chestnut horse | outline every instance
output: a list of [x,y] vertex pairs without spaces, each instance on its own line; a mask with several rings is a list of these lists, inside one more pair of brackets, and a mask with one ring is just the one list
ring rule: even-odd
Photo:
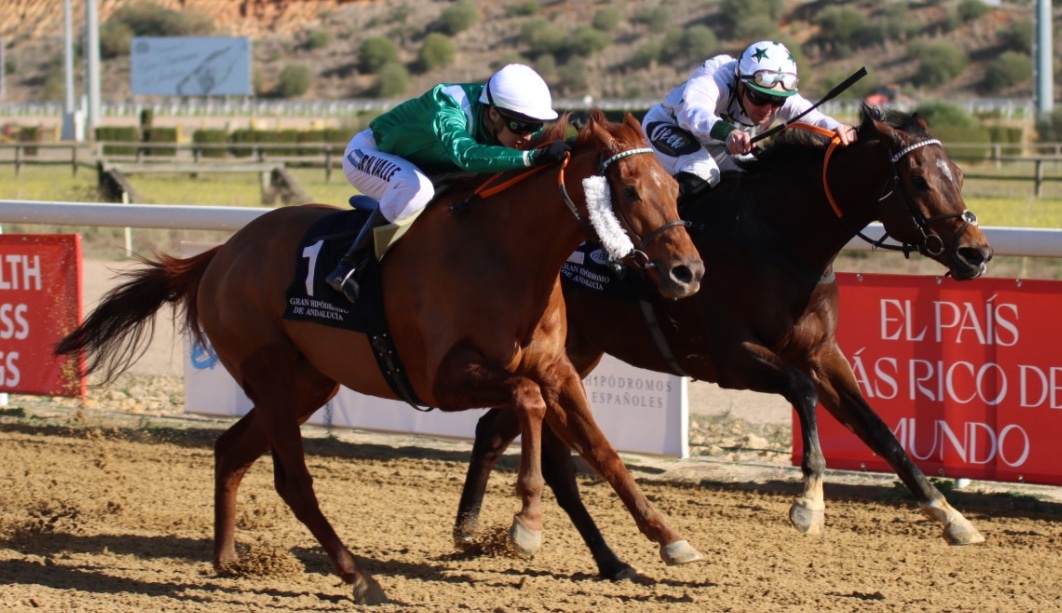
[[[984,539],[924,476],[862,395],[848,363],[837,344],[838,291],[831,264],[844,245],[873,220],[881,220],[888,235],[903,244],[882,245],[921,253],[943,264],[955,279],[966,280],[982,275],[993,253],[961,195],[963,175],[919,117],[892,112],[879,118],[865,107],[856,144],[833,150],[789,130],[743,173],[730,175],[708,194],[682,208],[683,217],[692,223],[691,234],[708,266],[699,295],[677,302],[646,297],[644,302],[607,297],[565,280],[564,289],[569,321],[568,353],[584,377],[606,352],[638,367],[689,376],[728,388],[780,394],[796,408],[802,427],[804,490],[791,507],[790,519],[804,533],[819,533],[824,521],[823,480],[824,461],[817,437],[815,408],[818,401],[888,463],[914,495],[922,511],[943,526],[945,538],[952,544],[978,543]],[[471,540],[491,467],[517,432],[512,413],[493,411],[481,419],[453,534],[459,547]],[[543,463],[546,480],[590,547],[602,575],[613,578],[630,570],[608,547],[578,497],[570,454],[546,432]]]
[[[416,399],[445,411],[504,405],[517,415],[523,448],[516,489],[523,502],[510,533],[516,547],[530,554],[539,546],[542,529],[540,443],[543,422],[613,485],[643,533],[657,544],[666,563],[684,563],[701,557],[649,503],[593,420],[578,372],[565,354],[566,323],[558,270],[576,246],[593,234],[602,235],[601,225],[588,223],[588,199],[595,199],[627,250],[668,300],[696,293],[704,267],[676,210],[677,185],[649,151],[637,120],[628,114],[624,122],[609,122],[596,108],[576,136],[570,158],[561,166],[502,176],[516,185],[494,196],[482,191],[466,208],[447,205],[468,201],[468,192],[446,192],[427,209],[381,262],[384,311],[395,349]],[[127,367],[150,339],[155,311],[170,302],[183,314],[182,324],[200,342],[208,339],[221,362],[254,403],[253,409],[218,438],[215,448],[215,568],[226,569],[238,561],[234,542],[237,490],[243,476],[261,454],[272,452],[276,491],[327,552],[339,576],[352,586],[356,603],[376,603],[386,600],[380,585],[358,565],[319,508],[305,461],[299,426],[336,393],[340,384],[369,395],[397,398],[378,366],[366,334],[285,318],[285,291],[295,278],[300,242],[314,223],[338,210],[322,204],[275,209],[248,224],[222,245],[186,260],[163,255],[127,274],[131,277],[109,293],[82,325],[59,343],[57,354],[89,353],[87,373],[100,368],[108,381]],[[568,127],[567,115],[548,130],[545,140],[563,137]]]

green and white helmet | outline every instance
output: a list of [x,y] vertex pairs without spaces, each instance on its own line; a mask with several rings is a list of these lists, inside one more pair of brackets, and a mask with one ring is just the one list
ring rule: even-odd
[[747,86],[760,93],[778,97],[787,97],[797,93],[798,76],[796,63],[792,54],[783,44],[773,41],[760,41],[749,46],[742,54],[738,62],[737,75]]

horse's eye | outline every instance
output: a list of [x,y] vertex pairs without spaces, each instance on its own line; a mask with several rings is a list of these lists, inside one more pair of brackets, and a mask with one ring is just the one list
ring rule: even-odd
[[928,191],[930,188],[929,184],[926,179],[922,176],[916,176],[918,175],[912,177],[912,182],[915,188],[920,189],[918,190]]
[[623,191],[624,197],[630,200],[635,201],[639,199],[639,196],[637,188],[633,186],[624,186]]

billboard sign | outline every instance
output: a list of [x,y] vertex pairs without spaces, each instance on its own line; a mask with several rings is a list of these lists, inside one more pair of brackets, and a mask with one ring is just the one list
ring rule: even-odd
[[251,40],[247,37],[133,37],[131,45],[131,90],[134,95],[200,96],[249,95],[253,93],[251,71]]
[[53,355],[53,347],[80,323],[82,267],[79,235],[1,234],[0,239],[0,392],[76,397],[84,394],[85,384],[79,373],[80,356],[59,358]]
[[[1058,442],[1062,436],[1062,356],[1057,349],[1062,325],[1062,282],[1039,280],[983,279],[966,282],[923,276],[838,274],[841,315],[836,338],[852,367],[862,395],[893,432],[910,457],[929,475],[1062,485],[1062,464],[1058,460]],[[839,422],[820,409],[819,432],[828,467],[891,472],[891,468]],[[798,425],[794,428],[794,463],[802,456]]]

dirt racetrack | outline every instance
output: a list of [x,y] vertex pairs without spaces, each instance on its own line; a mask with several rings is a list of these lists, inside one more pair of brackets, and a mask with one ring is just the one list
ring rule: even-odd
[[[459,553],[452,544],[450,532],[468,456],[468,442],[306,428],[308,461],[322,508],[354,554],[380,582],[392,603],[368,609],[381,612],[524,611],[827,612],[1062,611],[1062,489],[982,484],[949,492],[949,498],[987,537],[983,545],[955,549],[945,544],[938,526],[925,520],[890,476],[828,474],[826,534],[804,538],[789,526],[786,513],[799,484],[799,473],[787,464],[787,452],[730,451],[735,445],[702,434],[699,450],[722,446],[722,454],[681,460],[623,456],[653,502],[707,559],[684,567],[665,567],[607,485],[584,474],[581,482],[587,504],[613,549],[644,573],[643,581],[601,582],[589,553],[551,496],[547,496],[545,546],[532,560],[507,553],[503,536],[519,503],[513,495],[515,455],[492,480],[475,552]],[[142,611],[358,611],[321,548],[272,490],[271,462],[265,457],[251,469],[240,492],[237,544],[245,563],[238,574],[221,576],[212,569],[212,443],[230,421],[181,416],[180,361],[161,319],[156,347],[127,377],[109,388],[94,390],[83,405],[70,400],[13,396],[0,415],[0,611],[65,611],[112,613]],[[706,383],[691,388],[691,411],[703,412],[708,405],[743,417],[741,422],[772,423],[788,418],[788,408],[717,395]],[[86,308],[90,308],[102,289],[97,265],[86,267]]]
[[[381,583],[392,601],[373,611],[748,611],[897,612],[924,611],[1062,611],[1062,532],[1058,503],[1018,495],[953,492],[953,500],[988,538],[985,545],[951,548],[886,478],[828,485],[827,531],[820,537],[802,537],[787,525],[786,512],[796,488],[792,471],[722,477],[671,461],[631,459],[630,464],[652,500],[708,559],[672,569],[660,563],[654,546],[641,537],[607,485],[585,476],[581,481],[587,503],[614,549],[646,575],[643,582],[598,581],[590,555],[551,497],[547,498],[545,545],[533,559],[514,557],[499,545],[518,503],[512,495],[514,462],[492,479],[476,555],[456,553],[449,534],[467,458],[467,443],[441,442],[429,446],[410,438],[350,432],[331,437],[310,428],[307,442],[309,463],[322,507],[350,548]],[[0,429],[0,609],[7,611],[357,611],[324,554],[271,488],[271,464],[265,457],[252,468],[241,490],[238,541],[245,565],[236,576],[218,576],[210,565],[212,524],[212,444],[221,422],[154,417],[111,411],[55,408],[54,404],[4,409]]]

